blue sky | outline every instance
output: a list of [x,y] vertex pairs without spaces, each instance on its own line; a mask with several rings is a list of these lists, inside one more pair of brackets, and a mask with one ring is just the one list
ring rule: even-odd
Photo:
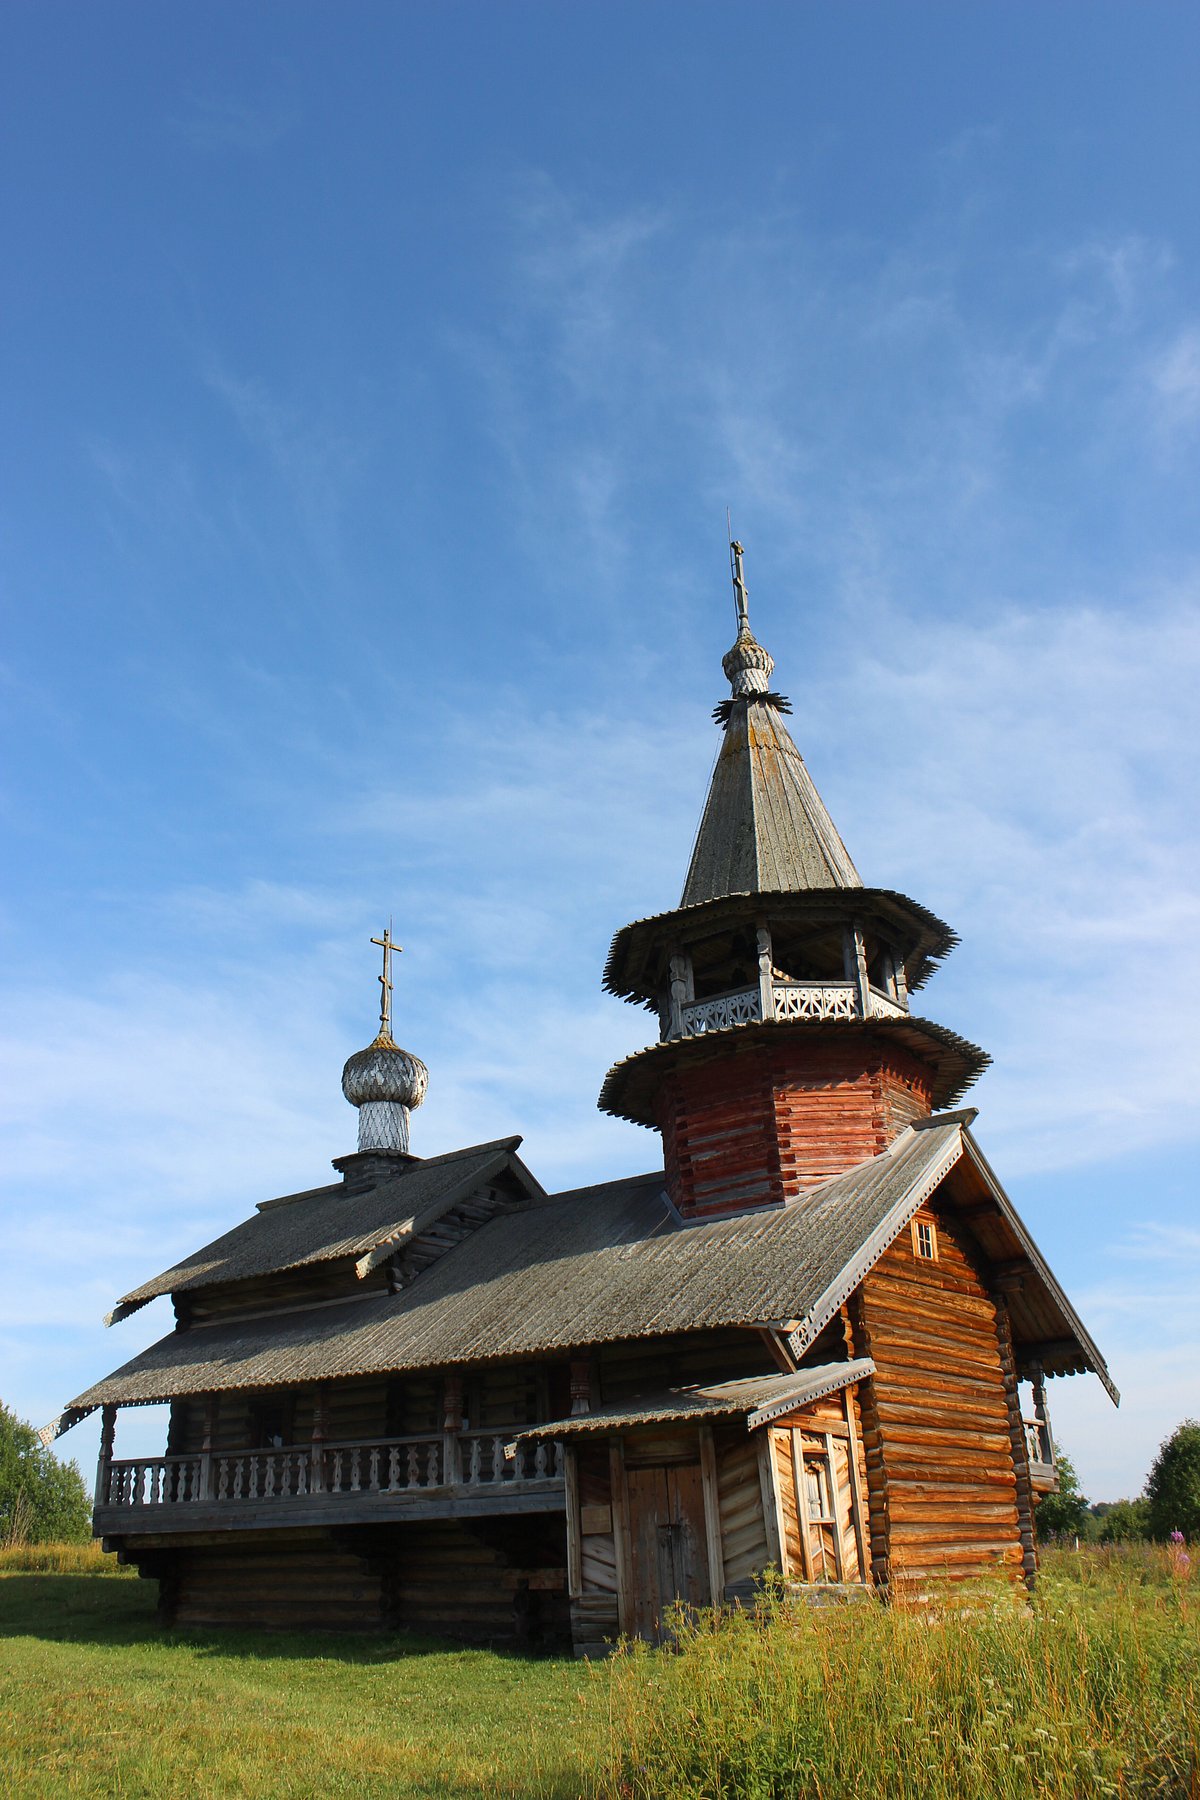
[[[608,1063],[647,1040],[648,1019],[599,992],[611,931],[677,899],[712,757],[730,622],[724,508],[746,545],[753,620],[794,703],[793,732],[866,880],[906,890],[950,920],[964,940],[921,1006],[995,1055],[976,1093],[979,1138],[1104,1349],[1126,1400],[1116,1415],[1090,1379],[1052,1384],[1055,1425],[1095,1498],[1137,1490],[1159,1438],[1200,1404],[1200,1224],[1196,1218],[1197,758],[1200,316],[1196,11],[1183,5],[361,4],[41,5],[4,12],[2,559],[6,865],[0,924],[5,1192],[0,1280],[0,1395],[35,1422],[170,1326],[164,1301],[107,1334],[99,1320],[117,1295],[274,1194],[310,1184],[355,1140],[339,1067],[373,1031],[376,967],[367,941],[391,913],[401,942],[396,1031],[432,1071],[413,1145],[426,1153],[515,1131],[550,1187],[654,1166],[658,1141],[594,1110]],[[159,1418],[126,1416],[118,1450],[158,1447]],[[91,1467],[91,1423],[62,1443]]]

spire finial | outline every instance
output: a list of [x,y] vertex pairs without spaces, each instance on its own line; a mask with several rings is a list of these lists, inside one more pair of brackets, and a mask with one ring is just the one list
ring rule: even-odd
[[744,578],[743,563],[744,550],[742,544],[731,537],[729,545],[732,577],[739,636],[744,632],[749,633],[748,610],[748,592]]
[[371,943],[383,949],[383,967],[381,975],[377,978],[381,988],[380,1027],[379,1038],[391,1042],[391,998],[393,990],[391,975],[393,950],[402,954],[403,947],[394,943],[391,933],[392,923],[390,918],[381,938],[371,938]]
[[358,1151],[409,1154],[409,1111],[421,1105],[427,1091],[428,1071],[421,1059],[395,1045],[391,1029],[392,955],[403,950],[393,939],[391,919],[381,936],[369,940],[383,951],[383,968],[378,980],[381,988],[380,1027],[375,1041],[346,1060],[342,1076],[343,1094],[359,1111]]
[[[730,524],[729,552],[737,621],[737,637],[734,645],[723,659],[723,668],[730,682],[734,700],[763,699],[777,706],[781,697],[769,694],[769,681],[775,665],[770,655],[754,638],[748,619],[748,592],[744,576],[742,543],[732,537]],[[730,702],[722,702],[714,714],[723,722],[728,722]]]

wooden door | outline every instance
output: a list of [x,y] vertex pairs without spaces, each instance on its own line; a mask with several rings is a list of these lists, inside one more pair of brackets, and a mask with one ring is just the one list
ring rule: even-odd
[[676,1600],[693,1605],[708,1605],[711,1601],[708,1575],[701,1471],[699,1462],[628,1470],[629,1523],[633,1585],[632,1610],[634,1633],[655,1643],[661,1638],[663,1615]]

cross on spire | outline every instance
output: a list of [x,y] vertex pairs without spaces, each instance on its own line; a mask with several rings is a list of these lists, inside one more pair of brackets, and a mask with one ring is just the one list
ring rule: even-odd
[[383,970],[378,979],[381,989],[380,1024],[380,1038],[391,1039],[391,1000],[393,985],[391,978],[392,952],[402,953],[403,947],[394,943],[391,934],[391,920],[384,930],[382,937],[370,939],[371,943],[383,949]]
[[748,594],[743,571],[743,546],[739,541],[730,539],[731,574],[733,582],[739,634],[749,630],[748,619]]

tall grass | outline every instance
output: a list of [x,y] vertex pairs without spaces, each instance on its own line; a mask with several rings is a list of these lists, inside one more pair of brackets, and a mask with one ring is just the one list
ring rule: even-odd
[[82,1544],[70,1543],[31,1544],[0,1546],[0,1574],[105,1574],[133,1576],[137,1571],[119,1565],[116,1556],[104,1553],[97,1539]]
[[679,1621],[675,1655],[628,1648],[607,1667],[614,1744],[608,1791],[638,1800],[843,1800],[1082,1800],[1110,1796],[1179,1800],[1200,1795],[1200,1632],[1195,1601],[1185,1583],[1171,1581],[1161,1554],[1090,1553],[1081,1558],[1051,1557],[1031,1609],[999,1589],[934,1605],[815,1609],[776,1593],[753,1618],[738,1612]]

